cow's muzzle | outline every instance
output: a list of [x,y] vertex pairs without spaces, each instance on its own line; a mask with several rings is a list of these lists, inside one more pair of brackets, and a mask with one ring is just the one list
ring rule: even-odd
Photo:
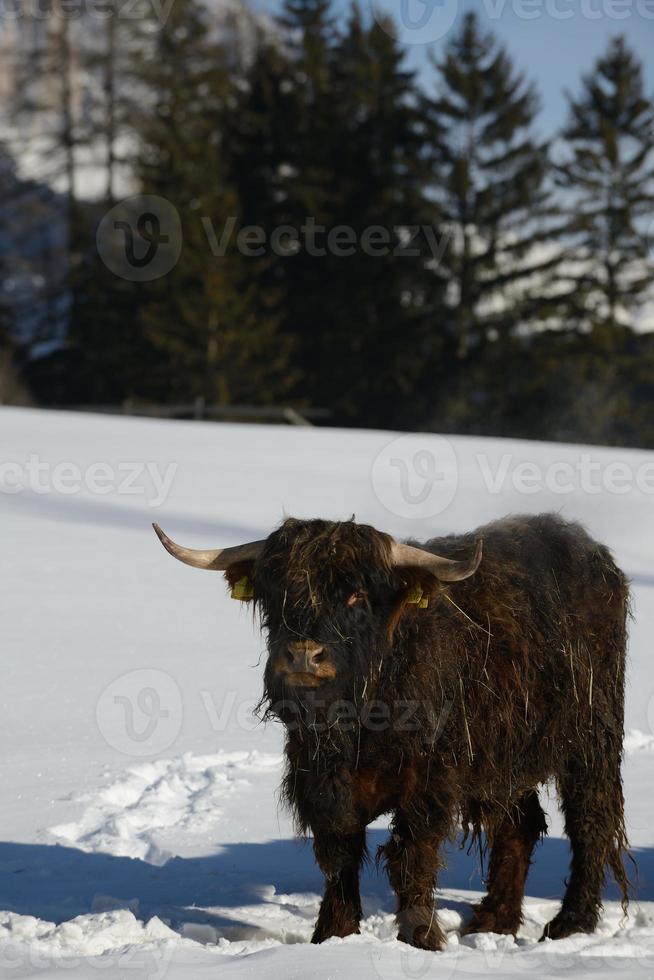
[[301,640],[288,643],[286,650],[283,655],[279,657],[274,671],[283,677],[286,683],[292,686],[316,687],[324,681],[333,679],[336,675],[336,668],[330,658],[328,650],[325,646],[310,640]]

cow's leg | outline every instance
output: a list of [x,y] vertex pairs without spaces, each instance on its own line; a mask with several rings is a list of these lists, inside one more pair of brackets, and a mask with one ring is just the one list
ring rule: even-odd
[[462,933],[493,932],[503,934],[516,934],[522,922],[522,906],[526,879],[534,846],[547,829],[544,813],[540,805],[536,791],[530,791],[521,797],[516,806],[503,816],[499,824],[492,834],[488,879],[488,893],[475,908],[473,918]]
[[433,815],[429,822],[412,820],[402,811],[397,811],[393,822],[391,839],[381,850],[392,886],[397,896],[397,919],[399,940],[422,949],[435,950],[441,949],[446,940],[437,920],[434,893],[437,872],[441,866],[440,849],[450,829],[449,816],[443,815],[441,819]]
[[590,765],[580,760],[569,766],[565,777],[559,781],[559,793],[572,853],[569,879],[560,911],[546,926],[542,938],[558,939],[580,932],[592,932],[596,927],[602,907],[601,898],[606,866],[609,865],[622,892],[623,908],[626,908],[628,883],[623,861],[623,851],[627,846],[624,828],[624,804],[620,771],[620,746],[611,747],[612,739],[608,739],[601,752],[596,755],[596,765]]
[[362,915],[359,890],[359,871],[365,855],[365,828],[358,833],[349,835],[340,835],[314,831],[314,850],[317,862],[325,876],[326,886],[312,940],[313,943],[319,943],[330,937],[343,937],[359,932],[359,924]]

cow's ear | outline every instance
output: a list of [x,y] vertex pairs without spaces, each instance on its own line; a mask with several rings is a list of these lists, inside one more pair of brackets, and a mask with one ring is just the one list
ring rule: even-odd
[[247,560],[233,563],[224,571],[224,575],[230,589],[231,597],[239,601],[248,602],[254,599],[253,575],[254,565],[254,561]]

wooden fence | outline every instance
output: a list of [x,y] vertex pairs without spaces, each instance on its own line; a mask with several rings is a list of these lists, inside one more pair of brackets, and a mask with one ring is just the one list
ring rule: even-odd
[[62,406],[64,410],[105,414],[116,414],[156,418],[251,422],[273,422],[304,426],[311,426],[318,422],[327,420],[332,416],[328,409],[315,408],[297,409],[290,406],[267,406],[207,404],[204,399],[198,398],[192,403],[166,405],[139,403],[128,400],[120,405],[76,405]]

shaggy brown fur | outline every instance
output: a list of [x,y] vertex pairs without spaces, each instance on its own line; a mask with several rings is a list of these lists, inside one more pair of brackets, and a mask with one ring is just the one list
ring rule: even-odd
[[[358,932],[361,913],[357,878],[365,853],[365,826],[382,813],[393,813],[392,836],[381,853],[397,896],[400,939],[428,949],[438,949],[444,940],[434,910],[434,890],[442,843],[463,823],[476,841],[490,849],[488,890],[466,930],[515,933],[521,922],[521,906],[532,849],[547,827],[536,792],[540,784],[556,781],[572,851],[571,872],[562,907],[543,934],[555,938],[596,928],[605,869],[610,868],[627,903],[621,762],[628,585],[607,550],[580,527],[552,515],[507,518],[467,535],[432,540],[419,547],[452,558],[467,559],[480,535],[484,540],[484,559],[474,577],[447,586],[425,572],[391,566],[389,536],[353,522],[287,521],[268,538],[263,554],[253,565],[228,569],[230,582],[248,572],[268,638],[269,656],[265,674],[264,710],[287,725],[287,769],[282,790],[302,832],[312,831],[316,858],[326,877],[326,889],[313,941]],[[281,666],[291,642],[307,638],[323,646],[335,676],[315,688],[289,687]],[[413,594],[417,583],[430,601],[421,609]]]

